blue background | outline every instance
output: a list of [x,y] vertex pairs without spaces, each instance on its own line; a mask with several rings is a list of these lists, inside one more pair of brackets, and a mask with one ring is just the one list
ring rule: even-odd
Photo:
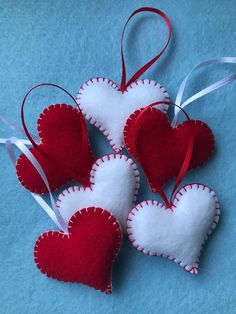
[[[113,294],[108,296],[85,286],[77,284],[66,284],[45,277],[37,269],[33,260],[33,249],[35,241],[40,234],[49,229],[54,229],[54,225],[43,212],[27,191],[18,184],[14,170],[4,148],[0,146],[0,184],[1,188],[0,205],[1,214],[0,223],[0,313],[18,313],[161,313],[236,313],[235,305],[236,301],[236,217],[235,213],[236,173],[235,157],[236,107],[236,85],[234,84],[209,95],[189,106],[188,111],[192,118],[201,119],[212,127],[216,140],[216,154],[203,168],[186,174],[185,183],[201,182],[215,190],[221,203],[222,213],[220,223],[207,244],[201,259],[199,276],[192,276],[173,263],[160,258],[148,257],[135,250],[125,241],[121,253],[115,266],[113,280]],[[173,101],[181,81],[193,66],[206,59],[219,56],[236,55],[236,35],[235,28],[236,4],[235,0],[148,1],[62,0],[21,1],[1,0],[0,5],[0,112],[11,118],[16,123],[20,124],[20,104],[25,93],[32,85],[42,82],[51,82],[60,84],[75,95],[81,84],[88,79],[95,76],[105,76],[119,83],[121,65],[119,48],[121,31],[125,21],[132,11],[140,6],[154,6],[164,10],[172,21],[174,32],[172,42],[166,54],[143,76],[161,82],[167,89]],[[133,19],[125,38],[125,52],[129,76],[162,46],[166,37],[166,27],[161,19],[152,14],[142,14]],[[26,107],[26,118],[31,131],[35,131],[36,119],[43,108],[55,102],[69,101],[60,91],[45,88],[31,95]],[[187,88],[186,97],[191,95],[208,84],[234,71],[235,65],[226,66],[218,65],[197,72],[192,78]],[[112,151],[103,136],[93,128],[89,129],[96,156]],[[143,180],[139,200],[159,197],[151,194]],[[1,136],[13,135],[11,131],[1,124],[0,131]],[[170,183],[166,190],[170,192]]]

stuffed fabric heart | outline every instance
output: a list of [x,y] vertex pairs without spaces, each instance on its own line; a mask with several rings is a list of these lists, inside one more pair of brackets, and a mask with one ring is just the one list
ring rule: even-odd
[[191,120],[183,122],[176,127],[172,128],[166,114],[154,108],[149,108],[139,117],[140,109],[130,116],[126,123],[124,134],[125,145],[129,153],[139,162],[145,173],[149,182],[151,188],[153,192],[157,192],[157,186],[162,186],[169,180],[178,175],[185,157],[189,140],[190,130],[194,137],[194,144],[192,156],[188,169],[192,169],[200,166],[208,160],[214,150],[214,138],[211,129],[203,122],[196,120]]
[[[140,80],[133,83],[129,86],[125,92],[121,92],[118,87],[113,81],[103,78],[94,78],[85,83],[80,89],[77,95],[77,102],[83,113],[86,119],[100,129],[108,139],[113,149],[118,152],[123,148],[123,129],[126,121],[131,113],[142,107],[159,100],[168,100],[169,96],[164,87],[152,80]],[[162,105],[157,108],[164,111],[168,109],[168,105]]]
[[76,282],[85,284],[108,294],[112,293],[112,284],[111,279],[112,267],[121,247],[122,239],[122,232],[118,221],[108,212],[100,208],[90,207],[77,212],[71,218],[68,225],[68,234],[56,231],[49,231],[41,235],[36,242],[34,251],[35,261],[40,271],[49,277],[67,282]]
[[87,188],[75,186],[68,188],[61,193],[56,203],[59,211],[65,221],[68,222],[71,216],[80,209],[85,207],[94,206],[104,208],[110,212],[119,220],[123,227],[125,226],[125,222],[129,211],[134,205],[138,191],[140,179],[136,164],[131,159],[124,155],[118,154],[110,154],[102,157],[95,162],[92,168],[90,176],[91,188]]
[[131,210],[127,220],[127,232],[130,240],[135,248],[148,255],[155,255],[167,258],[175,262],[192,274],[197,274],[199,263],[199,258],[203,244],[216,226],[219,219],[220,209],[218,201],[214,192],[207,187],[201,184],[192,184],[181,188],[176,195],[171,209],[166,208],[165,206],[157,201],[149,200],[141,203]]
[[[91,168],[94,158],[91,152],[89,142],[86,133],[86,142],[84,147],[82,141],[82,115],[77,108],[64,104],[56,104],[45,109],[41,114],[38,120],[38,131],[41,141],[39,145],[39,149],[35,148],[30,149],[32,153],[38,161],[46,174],[51,190],[55,190],[71,180],[75,180],[88,186],[90,185],[89,176]],[[38,172],[24,154],[21,154],[17,162],[16,168],[18,179],[23,186],[34,193],[48,193],[47,188]]]

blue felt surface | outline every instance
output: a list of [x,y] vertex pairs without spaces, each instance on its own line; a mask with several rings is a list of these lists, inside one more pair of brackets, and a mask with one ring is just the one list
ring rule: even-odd
[[[125,240],[122,252],[115,266],[113,282],[114,286],[113,296],[108,296],[82,285],[66,284],[47,278],[40,273],[33,262],[33,248],[35,240],[42,232],[55,227],[31,197],[18,183],[12,166],[3,147],[0,147],[0,184],[1,188],[0,203],[1,216],[0,231],[0,314],[55,313],[194,313],[236,313],[235,305],[236,301],[236,217],[235,213],[236,173],[235,157],[236,107],[236,85],[233,84],[193,104],[188,110],[192,117],[201,119],[209,124],[215,133],[217,150],[214,157],[202,168],[187,175],[184,182],[202,182],[216,191],[222,207],[222,217],[219,225],[207,244],[201,260],[200,274],[196,277],[190,275],[172,262],[160,258],[148,257],[136,251]],[[166,87],[173,100],[181,80],[194,65],[208,58],[226,55],[236,55],[236,34],[235,30],[236,0],[202,0],[154,1],[56,0],[26,1],[0,0],[0,87],[0,111],[16,122],[20,123],[19,111],[22,98],[25,92],[33,85],[40,82],[52,82],[60,84],[75,94],[81,84],[92,76],[105,76],[119,83],[120,79],[120,56],[119,51],[120,35],[124,22],[130,13],[139,6],[157,6],[168,14],[174,26],[174,36],[167,54],[144,76],[160,82]],[[130,27],[125,40],[125,48],[129,75],[133,72],[160,48],[166,36],[164,23],[153,15],[144,15],[136,18]],[[59,92],[47,88],[32,95],[26,107],[26,117],[31,130],[34,131],[36,118],[42,109],[53,102],[64,102],[67,98]],[[187,89],[188,95],[234,70],[235,66],[213,66],[194,75]],[[92,128],[90,132],[97,156],[111,151],[104,137]],[[140,200],[152,196],[143,180]],[[5,136],[12,134],[5,126],[0,125],[0,135]]]

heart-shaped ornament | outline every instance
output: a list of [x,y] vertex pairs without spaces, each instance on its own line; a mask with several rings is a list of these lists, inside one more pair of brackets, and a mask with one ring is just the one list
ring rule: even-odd
[[201,184],[191,184],[183,187],[177,192],[172,207],[169,209],[158,201],[150,200],[142,202],[132,209],[127,218],[127,232],[130,240],[135,248],[148,255],[165,257],[177,263],[186,270],[193,274],[197,274],[199,265],[199,258],[203,244],[216,226],[219,220],[220,210],[219,204],[214,191]]
[[70,187],[62,192],[59,196],[56,203],[58,210],[65,221],[68,222],[72,215],[80,209],[86,207],[94,206],[103,208],[112,213],[119,221],[124,228],[128,213],[133,206],[138,192],[140,179],[137,167],[133,160],[124,155],[118,154],[110,154],[102,157],[95,161],[91,171],[90,177],[91,187],[83,188],[85,187],[74,186]]
[[193,134],[194,139],[194,143],[192,155],[188,170],[195,168],[200,166],[208,160],[214,150],[214,137],[212,132],[208,125],[198,120],[191,120],[185,121],[173,128],[170,123],[166,114],[155,108],[151,107],[144,111],[140,117],[139,115],[142,110],[138,110],[129,117],[124,128],[124,137],[125,145],[129,153],[139,162],[145,173],[151,188],[153,192],[158,192],[158,186],[162,186],[169,180],[177,176],[180,170],[185,157],[189,141],[189,134]]
[[[48,107],[42,112],[38,120],[38,131],[41,141],[38,145],[38,148],[33,147],[30,150],[43,169],[48,179],[51,190],[53,191],[65,184],[70,180],[74,180],[87,186],[90,185],[89,177],[94,158],[91,152],[87,134],[82,134],[83,130],[82,128],[83,118],[81,112],[75,107],[64,104],[56,104]],[[23,186],[34,193],[48,193],[48,190],[38,172],[24,154],[21,154],[17,162],[16,168],[18,179]],[[82,136],[86,136],[86,141],[82,140]]]
[[119,252],[122,241],[122,232],[118,221],[108,212],[100,208],[92,207],[85,208],[75,213],[71,218],[68,225],[68,234],[56,231],[49,231],[41,235],[36,242],[34,252],[35,261],[40,271],[49,277],[62,281],[69,282],[74,282],[81,283],[102,291],[108,294],[112,293],[112,284],[111,277],[113,264]]
[[[125,91],[120,91],[118,86],[111,80],[104,78],[93,78],[85,83],[80,89],[77,95],[77,102],[86,119],[101,130],[108,139],[112,148],[118,153],[124,147],[123,138],[123,131],[125,123],[131,113],[140,108],[148,105],[156,101],[168,100],[169,98],[167,91],[164,87],[152,80],[139,80],[129,85]],[[168,109],[168,105],[164,104],[157,107],[160,110],[165,111]]]

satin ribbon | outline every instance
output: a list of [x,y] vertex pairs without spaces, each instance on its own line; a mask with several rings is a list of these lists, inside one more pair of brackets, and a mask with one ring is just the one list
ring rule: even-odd
[[[155,8],[149,7],[143,7],[134,11],[130,16],[126,22],[122,32],[121,41],[121,48],[122,70],[122,76],[120,85],[120,89],[121,91],[125,91],[129,85],[133,83],[135,81],[151,67],[161,56],[164,53],[168,46],[171,38],[172,33],[172,29],[170,21],[166,14],[160,10]],[[141,12],[151,12],[157,14],[163,18],[166,23],[168,27],[169,32],[167,41],[164,46],[160,53],[159,53],[152,59],[139,69],[131,78],[127,83],[126,80],[126,69],[124,56],[123,47],[123,40],[125,31],[128,24],[132,17]]]
[[14,145],[20,149],[21,151],[28,159],[32,164],[39,174],[44,182],[48,190],[51,204],[52,208],[48,205],[42,197],[34,193],[30,193],[33,197],[44,210],[52,220],[59,228],[61,230],[66,233],[68,232],[66,223],[59,212],[54,199],[46,176],[42,168],[37,160],[23,142],[23,141],[15,137],[11,137],[6,139],[1,139],[1,142],[5,141],[5,143],[6,149],[11,160],[14,166],[16,166],[17,160],[17,158],[13,150],[13,145]]
[[[188,144],[184,160],[183,161],[181,168],[174,185],[173,189],[171,193],[170,199],[169,201],[161,186],[157,184],[157,191],[165,203],[166,207],[171,209],[173,205],[173,201],[175,194],[176,191],[180,185],[188,169],[191,160],[194,144],[194,136],[192,132],[190,130]],[[136,119],[135,123],[137,124],[138,121],[142,116],[149,108],[158,106],[159,105],[164,104],[171,105],[177,107],[183,112],[189,122],[190,118],[183,108],[182,108],[174,103],[173,103],[166,101],[160,101],[151,104],[141,110],[139,114]]]
[[[22,134],[24,136],[26,135],[24,129],[18,126],[3,115],[1,113],[0,115],[0,120],[12,130],[17,132],[18,133]],[[39,137],[32,134],[31,133],[31,137],[36,141],[39,141]],[[27,145],[31,145],[31,142],[28,140],[21,140]],[[6,142],[1,142],[1,138],[0,140],[0,143],[4,143]]]
[[189,79],[193,72],[194,72],[198,69],[203,68],[209,65],[216,64],[236,64],[236,57],[220,57],[222,58],[211,59],[203,62],[198,65],[192,69],[182,82],[179,88],[176,99],[175,103],[179,106],[175,108],[175,115],[172,121],[172,127],[176,126],[177,122],[178,115],[180,111],[180,108],[178,107],[184,108],[185,107],[194,101],[218,89],[231,83],[236,80],[236,73],[230,75],[214,83],[203,89],[189,98],[184,102],[181,104],[186,85]]
[[[81,153],[81,157],[85,163],[88,160],[82,156],[87,155],[86,156],[89,154],[89,147],[87,129],[85,120],[80,108],[77,103],[76,100],[67,90],[60,86],[52,83],[42,83],[32,87],[26,94],[23,99],[21,107],[21,117],[23,129],[24,132],[35,149],[37,149],[42,154],[47,155],[47,153],[42,150],[39,145],[35,141],[33,137],[28,130],[26,124],[24,114],[24,109],[26,101],[30,93],[36,89],[42,87],[53,87],[61,90],[65,93],[72,99],[79,111],[81,115],[82,129],[81,140],[81,144],[80,151],[83,152],[83,155]],[[58,164],[58,167],[68,175],[72,177],[75,177],[74,172],[69,169],[68,165],[64,165]],[[87,181],[77,173],[76,172],[76,177],[79,181],[82,184],[87,185]],[[52,159],[51,161],[56,164],[58,160]],[[49,160],[49,157],[51,160],[51,156],[47,156]]]
[[86,123],[84,119],[83,115],[80,108],[79,108],[75,98],[66,90],[60,86],[52,83],[42,83],[32,87],[26,94],[23,99],[21,107],[21,116],[22,124],[24,132],[28,138],[29,140],[36,149],[39,149],[39,146],[34,140],[27,128],[24,115],[24,111],[25,103],[30,93],[36,89],[42,87],[54,87],[61,90],[67,94],[72,100],[78,108],[79,112],[80,110],[82,125],[82,147],[84,148],[87,143],[87,137],[83,135],[87,134]]
[[[31,147],[31,142],[29,140],[23,139],[19,139],[22,143],[26,145],[30,145]],[[5,144],[8,139],[9,138],[0,138],[0,144]]]

